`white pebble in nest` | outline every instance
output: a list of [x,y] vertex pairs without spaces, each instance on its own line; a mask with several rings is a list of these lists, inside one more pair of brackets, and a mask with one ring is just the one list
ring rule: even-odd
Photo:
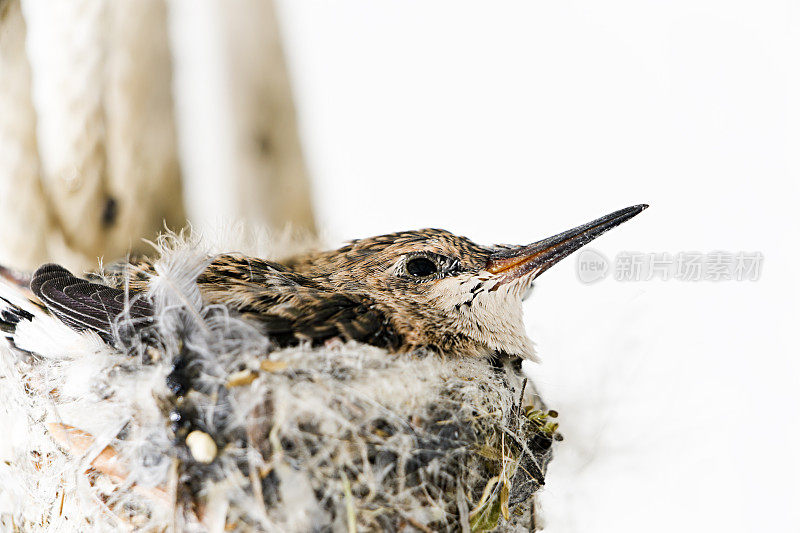
[[194,430],[188,434],[185,440],[186,444],[189,449],[191,454],[196,461],[206,464],[212,463],[217,454],[217,447],[213,439],[206,433],[198,430]]

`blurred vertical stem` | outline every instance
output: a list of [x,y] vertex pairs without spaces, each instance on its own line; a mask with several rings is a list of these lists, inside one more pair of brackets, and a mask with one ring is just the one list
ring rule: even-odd
[[286,224],[312,234],[316,231],[309,182],[300,143],[291,89],[283,52],[275,7],[271,0],[170,0],[170,32],[173,43],[178,122],[188,215],[191,221],[200,225],[212,225],[226,219],[240,219],[254,225],[282,229]]

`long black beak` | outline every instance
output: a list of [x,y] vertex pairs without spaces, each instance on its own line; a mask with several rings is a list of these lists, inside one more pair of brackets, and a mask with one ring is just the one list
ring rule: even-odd
[[530,282],[553,265],[606,232],[639,214],[649,206],[645,204],[640,204],[616,211],[593,221],[556,235],[525,246],[510,248],[499,251],[490,256],[486,268],[490,272],[501,277],[496,287],[530,274]]

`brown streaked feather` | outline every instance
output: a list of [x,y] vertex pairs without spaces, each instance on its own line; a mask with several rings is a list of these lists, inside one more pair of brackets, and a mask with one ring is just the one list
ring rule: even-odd
[[225,255],[218,257],[197,280],[206,300],[221,303],[241,313],[243,317],[257,324],[280,346],[292,345],[306,339],[316,345],[335,337],[362,342],[394,350],[401,345],[400,339],[385,315],[378,310],[373,301],[363,294],[336,291],[322,283],[291,271],[281,264],[263,260]]

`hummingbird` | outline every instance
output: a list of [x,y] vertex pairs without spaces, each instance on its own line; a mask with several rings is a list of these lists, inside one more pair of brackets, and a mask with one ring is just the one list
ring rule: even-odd
[[[553,236],[522,246],[500,245],[484,246],[441,229],[405,231],[351,241],[342,248],[296,256],[280,262],[233,254],[214,256],[196,280],[205,305],[222,305],[263,332],[275,347],[287,347],[306,342],[316,346],[336,339],[366,343],[394,352],[428,350],[451,357],[509,357],[515,360],[536,360],[531,339],[527,336],[522,319],[523,302],[535,279],[558,262],[607,231],[639,214],[649,206],[642,204],[622,209]],[[74,329],[93,331],[110,344],[119,342],[119,319],[121,315],[140,325],[154,324],[154,305],[146,291],[157,270],[152,259],[129,264],[122,274],[105,284],[80,278],[57,264],[42,265],[31,278],[30,289],[56,317]]]

